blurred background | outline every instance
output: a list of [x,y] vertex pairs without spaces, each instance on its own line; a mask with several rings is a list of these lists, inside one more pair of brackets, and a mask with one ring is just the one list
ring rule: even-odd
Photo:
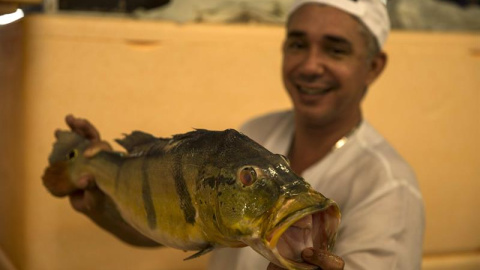
[[[142,269],[170,270],[205,269],[209,255],[194,260],[182,261],[191,254],[171,249],[147,249],[128,246],[97,227],[86,218],[72,211],[67,200],[52,197],[41,184],[41,179],[54,138],[54,129],[66,128],[63,119],[69,113],[89,119],[101,130],[104,139],[111,141],[136,128],[163,137],[197,128],[217,129],[236,128],[249,118],[272,111],[291,108],[280,78],[281,53],[280,48],[284,34],[283,23],[291,0],[96,0],[0,0],[0,269],[50,270],[71,269]],[[364,104],[365,116],[399,151],[416,170],[425,201],[427,218],[423,270],[480,270],[480,61],[480,0],[389,0],[393,31],[386,45],[389,61],[386,71],[370,90]]]

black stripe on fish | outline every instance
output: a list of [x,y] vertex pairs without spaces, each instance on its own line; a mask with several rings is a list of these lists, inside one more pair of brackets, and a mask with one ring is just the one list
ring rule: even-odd
[[180,202],[180,207],[183,211],[186,222],[193,225],[195,222],[196,210],[193,205],[191,197],[187,188],[185,180],[183,174],[181,156],[177,156],[176,161],[173,165],[173,173],[175,182],[175,186]]
[[98,155],[104,160],[114,164],[118,167],[116,174],[114,183],[115,185],[115,190],[118,190],[121,180],[121,175],[122,167],[124,164],[125,160],[122,153],[105,151],[101,151]]
[[149,180],[148,167],[148,158],[145,158],[142,164],[142,196],[147,217],[148,224],[150,229],[155,229],[157,224],[157,219],[153,202]]
[[122,167],[124,163],[125,162],[123,162],[118,165],[118,169],[115,177],[115,191],[117,191],[120,185],[121,179],[121,175]]
[[204,178],[201,182],[201,183],[203,186],[204,187],[210,187],[211,189],[216,188],[217,185],[232,185],[236,183],[236,179],[234,178],[229,178],[219,175],[219,176]]

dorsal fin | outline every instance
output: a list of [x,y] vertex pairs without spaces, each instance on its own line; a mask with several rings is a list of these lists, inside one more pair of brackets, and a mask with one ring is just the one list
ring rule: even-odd
[[128,151],[129,155],[142,155],[150,152],[154,149],[158,151],[164,147],[168,143],[169,139],[157,138],[150,134],[140,131],[134,131],[129,135],[125,134],[125,138],[121,139],[114,140],[118,143]]

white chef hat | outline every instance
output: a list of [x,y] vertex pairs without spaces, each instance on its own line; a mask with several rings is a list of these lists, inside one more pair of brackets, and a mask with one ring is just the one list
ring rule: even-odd
[[319,3],[335,7],[355,16],[361,20],[375,36],[381,49],[384,45],[390,30],[390,22],[386,6],[386,0],[295,0],[292,5],[288,15],[288,17],[301,6],[308,3]]

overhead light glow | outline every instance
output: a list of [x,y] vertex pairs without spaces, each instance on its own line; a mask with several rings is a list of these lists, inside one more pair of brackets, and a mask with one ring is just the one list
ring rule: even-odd
[[8,14],[2,15],[0,15],[0,25],[5,25],[11,23],[20,19],[24,17],[24,14],[22,10],[21,9],[17,9],[16,12]]

